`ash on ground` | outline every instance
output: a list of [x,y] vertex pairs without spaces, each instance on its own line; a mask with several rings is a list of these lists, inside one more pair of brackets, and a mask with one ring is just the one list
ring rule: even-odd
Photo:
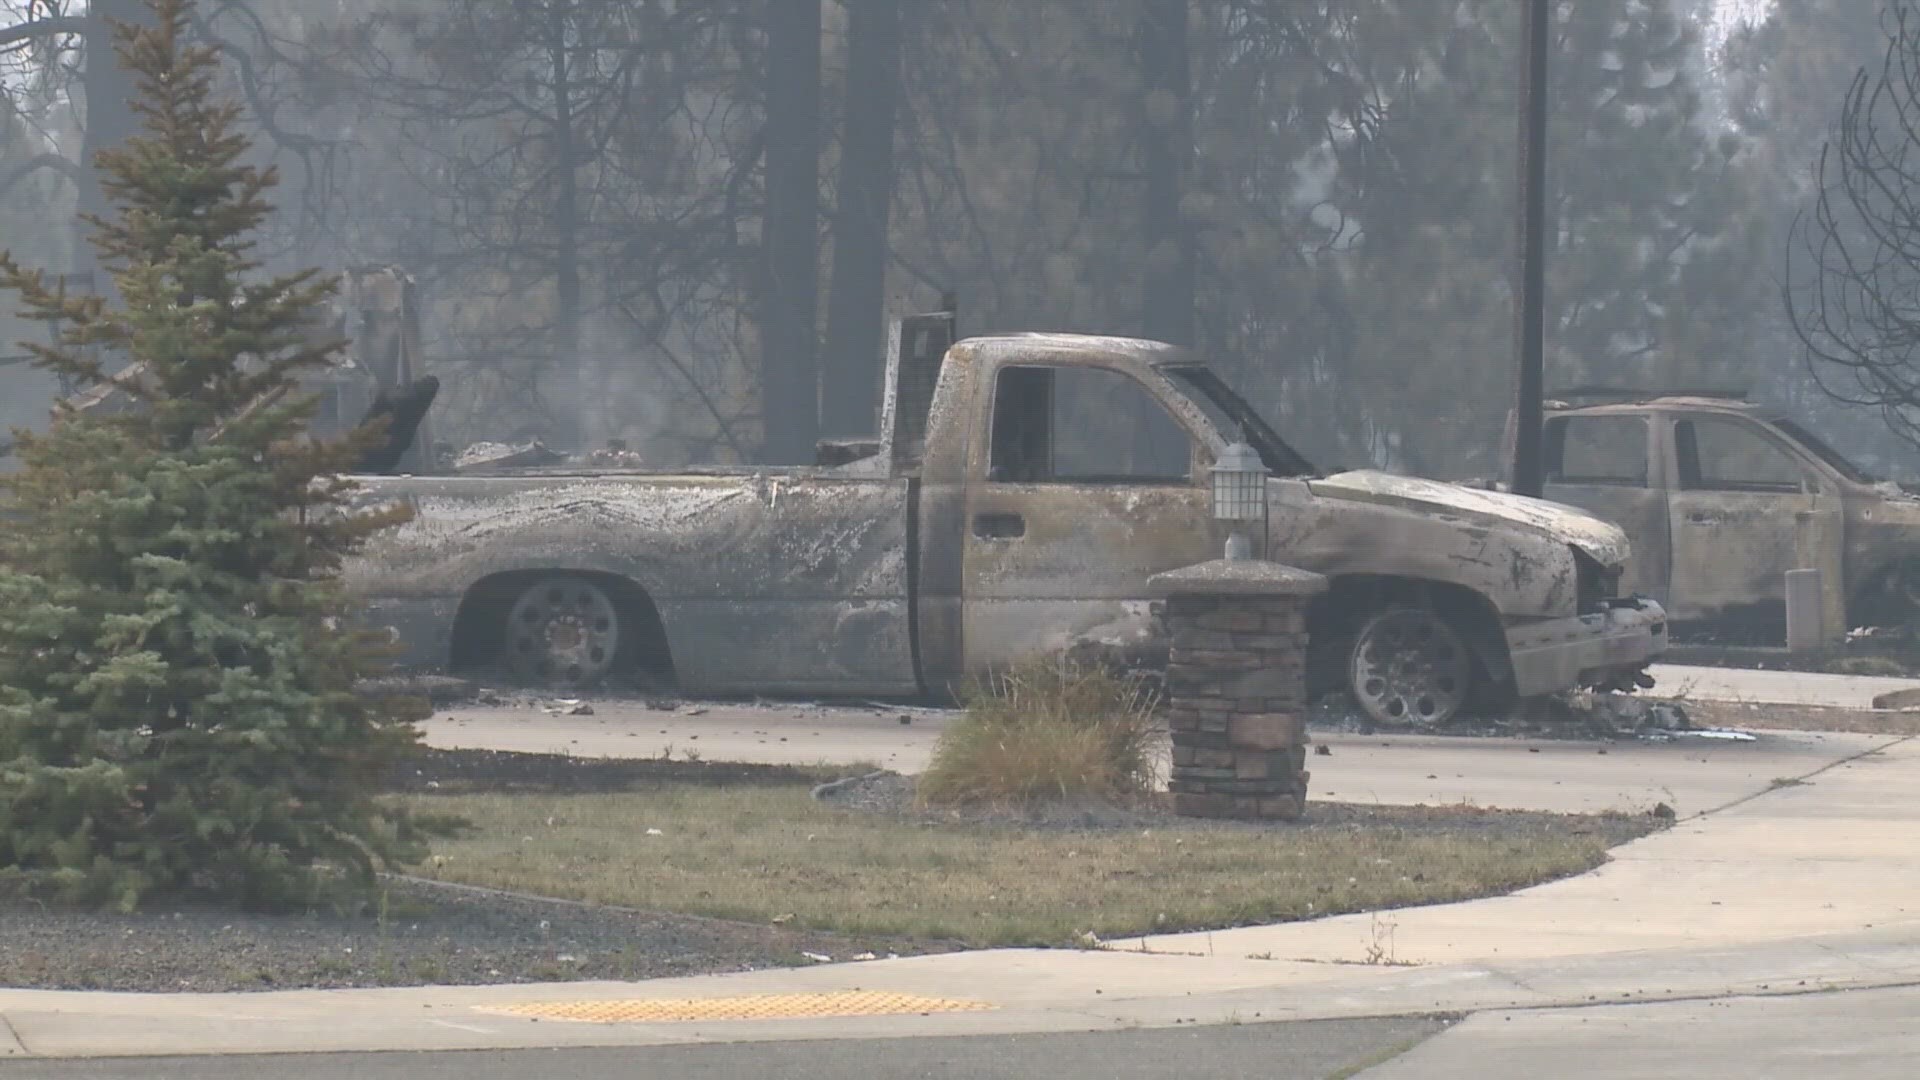
[[1473,737],[1507,737],[1586,741],[1661,741],[1707,733],[1693,724],[1684,706],[1679,702],[1619,693],[1575,693],[1528,703],[1511,716],[1493,717],[1465,714],[1444,725],[1382,724],[1369,717],[1344,695],[1330,694],[1317,701],[1308,715],[1310,730],[1361,734],[1408,733]]

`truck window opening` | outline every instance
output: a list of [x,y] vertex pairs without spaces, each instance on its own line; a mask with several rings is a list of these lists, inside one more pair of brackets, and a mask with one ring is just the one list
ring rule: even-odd
[[1187,483],[1191,476],[1193,440],[1146,388],[1122,373],[1103,369],[1009,366],[998,372],[993,405],[989,479],[1002,482],[1147,483]]
[[1256,411],[1215,373],[1203,365],[1165,365],[1158,369],[1172,381],[1174,388],[1200,409],[1226,438],[1242,438],[1253,447],[1269,470],[1276,476],[1297,478],[1322,475],[1311,462],[1287,445]]

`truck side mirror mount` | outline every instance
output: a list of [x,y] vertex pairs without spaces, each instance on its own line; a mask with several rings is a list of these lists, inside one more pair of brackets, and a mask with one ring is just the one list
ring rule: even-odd
[[1275,478],[1268,482],[1270,507],[1283,508],[1294,508],[1303,507],[1311,501],[1312,495],[1307,481],[1295,478]]

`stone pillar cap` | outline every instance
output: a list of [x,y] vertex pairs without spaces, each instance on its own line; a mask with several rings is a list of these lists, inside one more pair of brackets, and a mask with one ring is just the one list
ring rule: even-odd
[[1148,578],[1148,588],[1156,598],[1180,595],[1289,596],[1311,596],[1325,591],[1330,583],[1324,575],[1264,560],[1249,559],[1235,560],[1220,559],[1161,573]]

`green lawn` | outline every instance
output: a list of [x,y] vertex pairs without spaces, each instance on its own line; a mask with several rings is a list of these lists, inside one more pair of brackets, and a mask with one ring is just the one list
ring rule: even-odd
[[425,877],[636,908],[858,933],[950,939],[976,946],[1072,944],[1089,932],[1106,939],[1154,931],[1224,927],[1468,898],[1502,892],[1589,869],[1604,860],[1606,848],[1641,829],[1630,821],[1457,810],[1374,810],[1325,813],[1332,821],[1259,829],[1173,827],[1149,830],[1053,831],[923,824],[822,806],[801,785],[662,783],[599,794],[453,794],[408,797],[420,809],[463,816],[476,826],[468,836],[439,841]]

